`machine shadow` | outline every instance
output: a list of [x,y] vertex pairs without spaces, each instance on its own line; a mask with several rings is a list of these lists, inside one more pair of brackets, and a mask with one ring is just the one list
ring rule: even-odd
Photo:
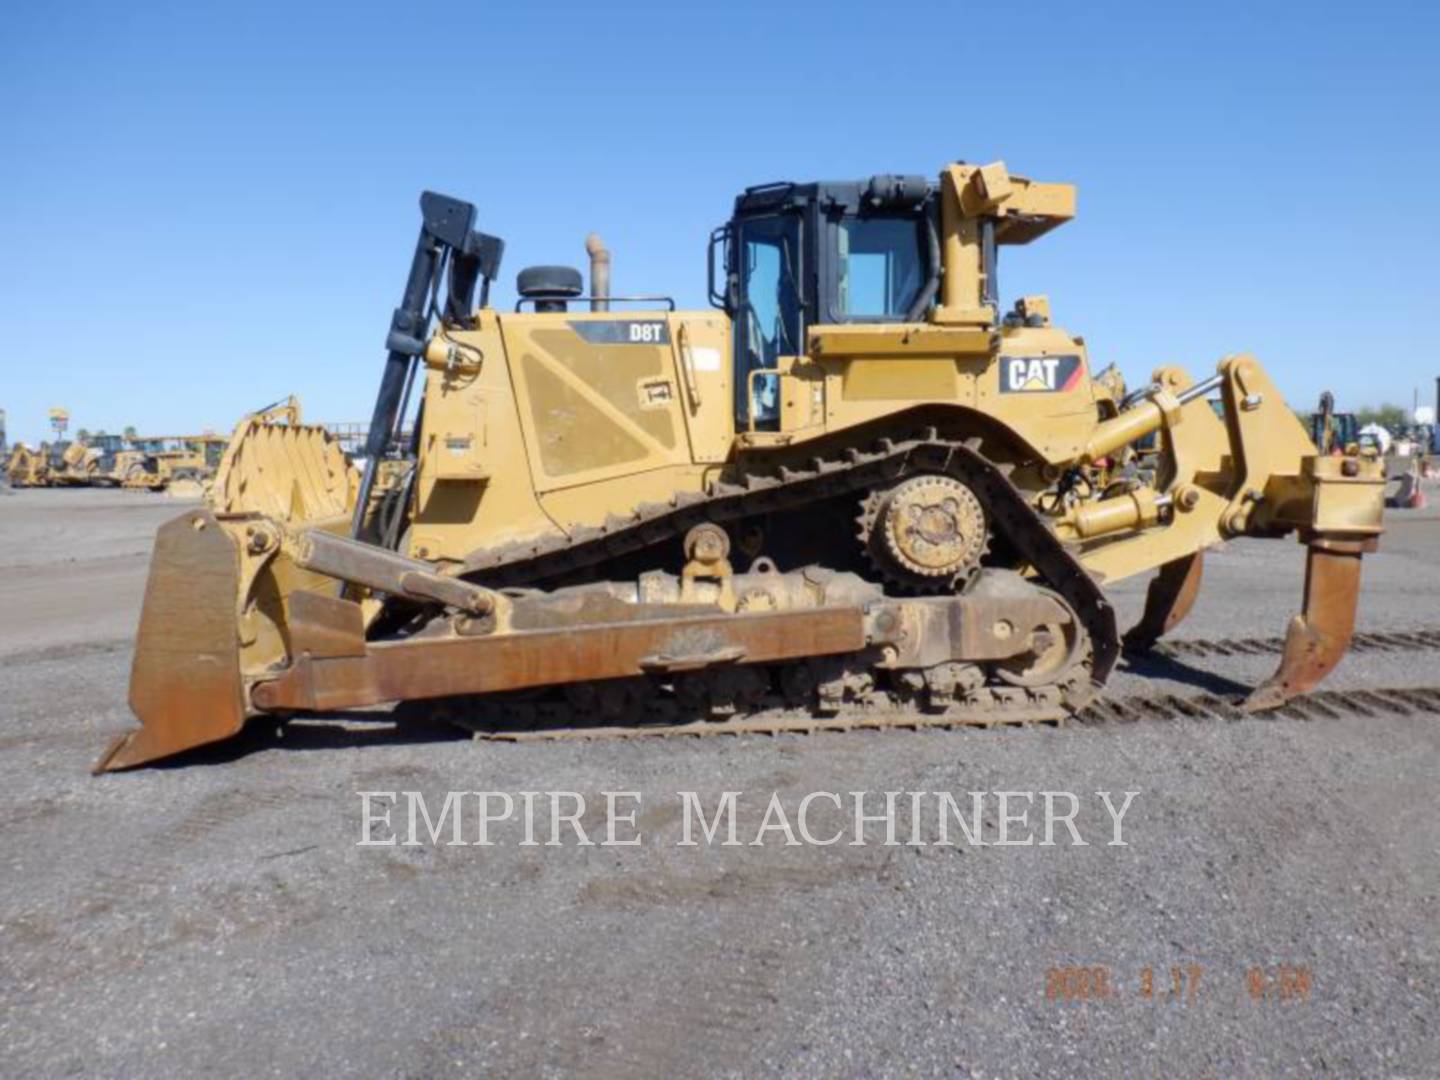
[[251,722],[236,736],[223,742],[195,748],[149,764],[144,768],[165,770],[230,764],[251,755],[270,750],[299,753],[379,746],[408,746],[471,740],[471,734],[457,727],[402,715],[402,709],[377,710],[326,713],[281,723]]
[[1253,687],[1210,671],[1190,665],[1172,657],[1154,653],[1132,653],[1128,651],[1122,654],[1121,670],[1148,679],[1160,679],[1180,683],[1215,695],[1244,697],[1249,694]]

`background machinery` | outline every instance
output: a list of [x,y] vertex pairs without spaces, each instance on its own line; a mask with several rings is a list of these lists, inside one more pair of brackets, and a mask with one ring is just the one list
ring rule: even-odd
[[6,482],[14,488],[45,486],[48,474],[48,446],[43,444],[37,449],[33,449],[23,442],[16,442],[10,448],[5,460]]
[[204,484],[213,477],[229,440],[226,436],[206,433],[198,435],[140,437],[132,440],[131,446],[136,455],[126,459],[120,479],[125,487],[164,491],[183,497],[199,497]]
[[1336,412],[1333,397],[1327,390],[1321,397],[1318,409],[1310,414],[1309,433],[1312,441],[1322,454],[1341,454],[1357,452],[1361,445],[1360,422],[1354,412]]
[[98,478],[101,452],[89,446],[86,442],[77,439],[57,441],[48,445],[45,486],[56,487],[89,486]]
[[[521,270],[515,311],[488,305],[504,245],[476,227],[473,205],[428,192],[402,302],[393,315],[362,475],[356,475],[330,434],[288,419],[250,418],[231,439],[207,505],[166,524],[157,537],[132,675],[131,706],[143,725],[109,749],[97,769],[125,768],[236,734],[251,715],[280,717],[401,701],[495,735],[596,733],[599,726],[707,732],[1061,720],[1103,686],[1123,646],[1143,651],[1187,614],[1200,583],[1203,550],[1235,536],[1299,536],[1308,557],[1303,611],[1291,622],[1278,672],[1250,696],[1249,708],[1270,707],[1313,686],[1341,659],[1353,628],[1361,556],[1380,535],[1383,475],[1373,459],[1320,454],[1255,358],[1235,354],[1201,377],[1166,366],[1129,394],[1114,373],[1095,377],[1084,341],[1053,324],[1045,296],[1026,296],[1002,311],[997,274],[1003,248],[1033,241],[1074,216],[1074,188],[1012,176],[1004,166],[953,164],[938,176],[751,187],[710,240],[710,311],[677,311],[667,298],[610,296],[610,253],[592,236],[590,294],[577,270],[547,266]],[[1157,569],[1142,621],[1121,639],[1102,584]],[[1151,437],[1156,448],[1143,472],[1117,475],[1112,463]],[[416,397],[419,421],[407,455],[392,451]]]

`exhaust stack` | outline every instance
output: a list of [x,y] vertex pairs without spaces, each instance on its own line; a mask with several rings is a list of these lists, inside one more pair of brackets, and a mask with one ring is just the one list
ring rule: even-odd
[[590,278],[591,308],[592,312],[609,310],[611,253],[597,233],[590,233],[586,240],[585,246],[590,258]]

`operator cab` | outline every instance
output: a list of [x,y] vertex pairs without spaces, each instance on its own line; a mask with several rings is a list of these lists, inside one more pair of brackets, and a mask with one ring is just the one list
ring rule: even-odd
[[102,472],[108,472],[113,468],[117,455],[125,448],[125,440],[123,435],[115,434],[92,435],[88,441],[88,445],[91,449],[99,451],[98,463],[97,468]]
[[[711,235],[711,303],[729,313],[734,323],[733,369],[737,428],[775,430],[779,423],[779,358],[804,354],[808,326],[852,322],[913,322],[921,320],[934,301],[940,274],[938,206],[934,190],[924,177],[879,175],[861,182],[781,183],[750,188],[737,198],[732,220]],[[724,289],[715,288],[715,253],[724,245]]]

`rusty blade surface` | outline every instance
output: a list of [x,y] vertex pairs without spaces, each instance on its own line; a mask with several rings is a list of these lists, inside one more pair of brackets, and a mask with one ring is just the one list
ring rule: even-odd
[[1359,549],[1313,544],[1308,547],[1303,611],[1289,623],[1280,664],[1276,672],[1249,695],[1243,706],[1246,711],[1254,712],[1278,707],[1291,698],[1314,689],[1341,660],[1348,648],[1354,631],[1362,558]]
[[719,662],[757,663],[858,651],[866,646],[863,610],[855,606],[743,615],[721,614],[654,622],[615,623],[477,636],[417,639],[369,644],[361,656],[302,656],[279,677],[253,686],[253,705],[262,710],[296,709],[322,711],[407,700],[488,693],[590,680],[635,676],[665,665],[710,657]]
[[207,511],[192,511],[160,527],[151,560],[130,682],[130,707],[143,726],[117,739],[94,765],[93,773],[130,768],[239,733],[244,717],[235,611],[239,556],[232,542]]
[[1204,554],[1202,550],[1163,565],[1148,587],[1145,607],[1140,621],[1125,634],[1122,645],[1130,653],[1148,652],[1162,636],[1172,630],[1187,617],[1193,606],[1202,582]]

